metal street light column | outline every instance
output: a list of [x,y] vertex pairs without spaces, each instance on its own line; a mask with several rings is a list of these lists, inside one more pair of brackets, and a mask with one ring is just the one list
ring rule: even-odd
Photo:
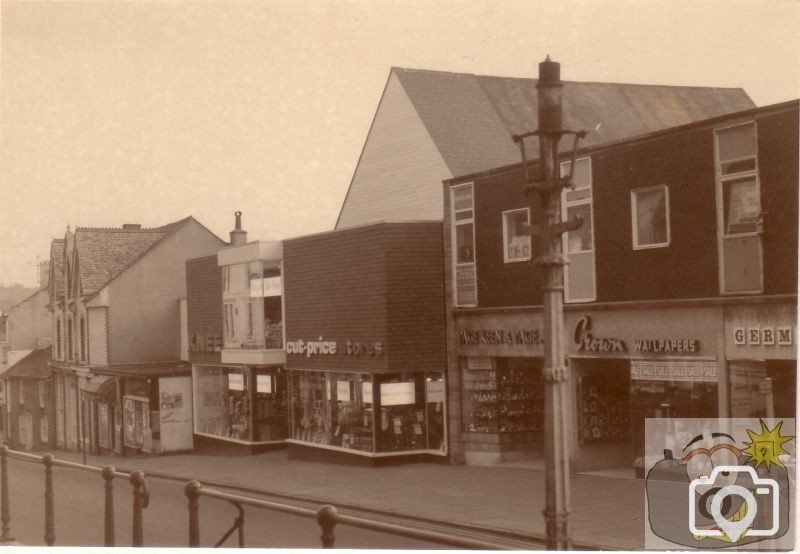
[[[548,549],[563,550],[570,548],[570,496],[569,443],[571,436],[569,421],[569,371],[565,359],[563,319],[563,268],[568,262],[562,252],[561,234],[581,227],[582,221],[579,217],[561,223],[560,202],[562,189],[571,185],[578,140],[586,133],[562,130],[562,84],[560,80],[560,64],[550,61],[549,57],[539,64],[539,79],[537,83],[539,130],[512,138],[520,145],[526,182],[526,192],[538,194],[539,201],[538,224],[541,234],[543,253],[535,262],[541,268],[544,311],[544,359],[545,403],[544,440],[546,493],[545,517]],[[531,178],[528,173],[524,139],[533,135],[538,136],[540,153],[538,177]],[[562,135],[573,135],[572,161],[567,177],[561,178],[559,162],[559,143]]]

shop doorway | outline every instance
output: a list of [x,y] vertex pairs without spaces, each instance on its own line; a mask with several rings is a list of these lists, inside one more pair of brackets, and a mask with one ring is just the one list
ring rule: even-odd
[[718,418],[718,395],[716,382],[631,379],[631,417],[633,425],[633,446],[636,459],[634,464],[638,478],[644,478],[645,456],[645,422],[647,418]]
[[20,414],[18,422],[20,445],[25,450],[31,450],[33,447],[34,439],[33,418],[31,412],[25,411]]

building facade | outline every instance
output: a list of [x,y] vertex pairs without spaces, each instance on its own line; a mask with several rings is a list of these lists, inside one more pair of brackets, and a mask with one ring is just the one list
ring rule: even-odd
[[352,463],[376,464],[412,458],[444,459],[447,450],[443,260],[440,222],[422,223],[382,223],[286,240],[283,247],[286,320],[286,360],[289,394],[289,454],[294,457],[345,459]]
[[186,295],[185,263],[187,259],[214,252],[225,243],[190,217],[162,227],[147,229],[135,224],[111,229],[78,228],[73,232],[68,229],[61,245],[54,242],[51,269],[50,301],[54,341],[53,354],[56,422],[54,443],[61,448],[71,449],[86,448],[93,452],[145,452],[153,454],[192,449],[191,372],[189,364],[181,360],[180,299]]
[[8,411],[6,415],[8,433],[5,441],[12,449],[25,450],[47,449],[54,446],[51,430],[55,419],[51,370],[48,364],[51,354],[50,346],[32,351],[12,365],[3,375],[2,379],[7,395]]
[[[561,201],[562,218],[582,217],[582,227],[564,235],[562,246],[570,261],[565,271],[565,331],[570,372],[573,467],[578,470],[608,466],[642,467],[645,417],[794,417],[796,388],[798,139],[798,105],[797,101],[733,114],[581,151],[575,163],[574,188],[565,190]],[[445,251],[448,312],[451,442],[454,457],[476,462],[538,457],[541,453],[543,416],[541,279],[537,266],[536,198],[526,198],[521,165],[517,164],[445,182]]]

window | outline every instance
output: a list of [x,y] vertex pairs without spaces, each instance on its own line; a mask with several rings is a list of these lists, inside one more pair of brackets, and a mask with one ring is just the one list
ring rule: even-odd
[[717,226],[720,271],[719,276],[721,293],[747,293],[763,291],[763,255],[760,235],[762,214],[761,210],[757,152],[757,127],[753,121],[715,130],[716,148]]
[[61,320],[57,318],[56,323],[56,358],[61,360],[62,356],[62,337]]
[[39,406],[41,408],[45,408],[47,399],[47,382],[42,380],[38,381]]
[[475,262],[474,213],[473,184],[467,184],[451,188],[451,205],[454,257],[455,306],[477,306],[477,292]]
[[631,191],[633,247],[638,249],[668,246],[670,241],[669,208],[669,202],[668,189],[666,185],[661,185]]
[[79,323],[80,357],[80,361],[85,362],[86,360],[86,331],[85,320],[82,316]]
[[230,266],[222,266],[222,270],[223,290],[227,292],[230,290]]
[[231,338],[235,336],[234,313],[234,308],[233,304],[224,304],[224,328],[226,337],[231,337]]
[[[584,223],[578,229],[565,233],[562,237],[562,250],[567,254],[570,264],[564,267],[564,281],[565,285],[564,296],[566,302],[584,302],[596,300],[595,260],[593,234],[593,218],[591,158],[576,159],[572,180],[575,189],[565,189],[562,193],[561,218],[565,221],[579,216]],[[570,162],[561,163],[561,177],[567,176],[570,169]]]
[[253,301],[247,303],[248,315],[248,336],[252,337],[254,334],[254,316],[253,312],[254,310]]
[[25,404],[24,403],[24,379],[19,379],[18,382],[18,403],[21,405]]
[[531,260],[531,238],[529,230],[530,226],[530,212],[528,208],[524,208],[503,212],[503,230],[504,252],[504,261],[507,263],[511,262],[526,261]]
[[72,362],[73,358],[73,320],[69,318],[67,325],[67,360]]

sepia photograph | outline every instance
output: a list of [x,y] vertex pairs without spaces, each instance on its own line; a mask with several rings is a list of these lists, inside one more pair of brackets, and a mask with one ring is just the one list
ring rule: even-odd
[[800,118],[800,1],[782,0],[0,0],[0,546],[68,549],[136,547],[148,550],[206,548],[403,550],[793,551],[800,540],[796,495]]

